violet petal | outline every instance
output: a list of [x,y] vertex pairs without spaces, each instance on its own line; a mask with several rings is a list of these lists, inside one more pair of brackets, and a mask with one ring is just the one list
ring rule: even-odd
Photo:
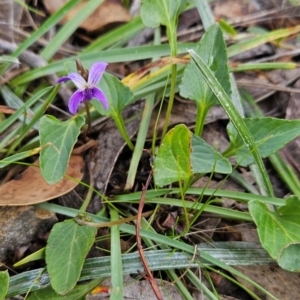
[[78,89],[82,90],[86,88],[86,82],[83,78],[82,76],[77,73],[71,73],[67,75],[69,76],[65,76],[59,79],[58,78],[58,83],[65,82],[63,81],[71,80]]
[[102,103],[106,110],[107,108],[108,110],[108,101],[105,95],[102,90],[96,87],[92,88],[93,97],[95,98]]
[[60,83],[65,82],[70,80],[71,79],[67,76],[66,76],[59,78],[57,81],[57,83]]
[[95,62],[91,67],[89,71],[88,83],[92,86],[96,86],[99,82],[102,77],[103,74],[108,64],[103,62]]
[[68,106],[69,110],[71,113],[72,114],[76,114],[78,107],[83,100],[84,100],[84,96],[82,91],[78,90],[74,92],[69,101]]

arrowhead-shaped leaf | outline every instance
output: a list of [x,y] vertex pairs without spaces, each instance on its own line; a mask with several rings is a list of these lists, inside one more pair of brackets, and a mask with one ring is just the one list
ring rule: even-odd
[[177,125],[167,133],[158,151],[154,164],[154,176],[155,182],[158,186],[162,186],[181,180],[186,181],[190,179],[193,175],[201,173],[217,172],[226,174],[231,172],[231,166],[228,160],[222,156],[219,152],[215,151],[212,147],[199,137],[191,133],[185,125]]
[[190,154],[191,150],[190,147],[191,133],[186,126],[182,125],[177,125],[167,133],[159,149],[156,157],[154,163],[154,175],[155,183],[159,186],[163,186],[177,181],[184,180],[188,180],[192,175],[192,168],[190,158]]
[[40,121],[40,142],[42,149],[40,155],[40,164],[42,176],[48,184],[54,184],[60,181],[63,177],[66,171],[72,150],[77,140],[81,128],[85,122],[83,116],[77,116],[68,120],[63,122],[50,115],[44,115]]
[[[227,94],[230,95],[231,93],[229,75],[227,64],[227,56],[226,47],[222,33],[217,24],[213,24],[204,35],[199,44],[195,50],[197,54],[201,57],[211,70],[222,86]],[[218,104],[220,103],[207,84],[202,75],[195,62],[191,58],[191,60],[185,69],[180,87],[180,94],[184,97],[196,101],[198,105],[206,109]]]
[[193,174],[197,174],[215,172],[217,173],[228,174],[232,172],[232,168],[230,162],[225,158],[217,151],[215,150],[201,138],[193,134],[191,141],[191,149],[192,151],[190,155]]
[[286,204],[278,209],[276,212],[271,212],[264,203],[257,201],[253,201],[249,202],[249,211],[256,225],[262,246],[268,251],[271,256],[278,261],[282,268],[291,271],[300,271],[300,265],[299,255],[300,245],[300,200],[295,196],[288,198]]
[[[253,137],[258,149],[260,155],[264,158],[269,156],[279,150],[286,144],[295,138],[300,135],[300,120],[286,120],[267,117],[265,118],[248,118],[244,119],[245,123]],[[231,152],[236,154],[236,160],[240,165],[245,166],[254,163],[253,157],[249,154],[249,150],[232,124],[230,122],[227,127],[227,131],[230,138],[230,148]]]

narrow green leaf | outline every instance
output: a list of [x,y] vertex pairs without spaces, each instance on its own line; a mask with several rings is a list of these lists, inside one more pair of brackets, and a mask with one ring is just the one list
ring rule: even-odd
[[[118,300],[118,299],[123,300],[123,270],[122,257],[120,239],[120,230],[119,225],[113,225],[111,228],[111,268],[112,274],[114,274],[111,278],[111,299]],[[110,210],[111,218],[111,222],[119,220],[119,215],[116,209],[111,208]]]
[[163,186],[173,182],[182,180],[186,181],[190,179],[193,175],[201,173],[217,172],[226,174],[231,172],[231,165],[228,160],[215,150],[203,140],[199,137],[191,133],[186,126],[181,124],[176,126],[167,133],[159,149],[154,162],[154,175],[155,183],[159,186]]
[[117,42],[120,42],[120,40],[124,41],[124,42],[130,39],[130,37],[136,36],[138,32],[145,28],[145,27],[140,17],[138,16],[127,23],[99,36],[98,38],[88,45],[87,46],[83,51],[81,51],[82,54],[86,53],[90,53],[93,51],[98,51],[110,46]]
[[247,71],[252,70],[262,70],[281,69],[294,69],[298,67],[299,66],[295,63],[291,62],[261,62],[259,63],[241,63],[232,67],[230,67],[230,71],[235,72]]
[[8,291],[9,285],[9,280],[10,278],[7,270],[5,271],[1,271],[0,274],[0,300],[4,300],[6,297]]
[[300,25],[296,26],[282,29],[275,30],[264,34],[260,34],[254,37],[247,40],[244,40],[238,43],[228,47],[227,52],[228,50],[228,56],[231,57],[235,55],[237,55],[246,51],[254,48],[260,45],[265,44],[272,41],[281,39],[285,38],[294,34],[298,34],[300,30]]
[[[170,51],[169,45],[153,45],[149,46],[145,46],[131,47],[119,49],[112,49],[101,51],[96,51],[89,53],[87,53],[77,56],[88,69],[94,62],[99,61],[99,57],[103,61],[108,63],[129,61],[133,61],[151,58],[157,56],[164,56],[169,55]],[[19,76],[11,81],[10,83],[12,86],[16,86],[33,81],[35,79],[55,73],[60,72],[65,72],[66,70],[65,64],[70,62],[74,63],[75,57],[71,57],[50,63],[46,66],[31,70]],[[195,43],[179,43],[177,48],[178,54],[186,53],[188,48],[191,48],[195,46]]]
[[199,55],[193,50],[189,50],[189,52],[196,63],[207,83],[228,115],[233,124],[242,138],[244,142],[249,149],[252,153],[256,163],[262,179],[262,183],[266,190],[268,195],[273,196],[273,189],[261,157],[260,156],[257,148],[253,138],[249,130],[245,124],[243,119],[232,102],[230,98],[210,69],[205,63]]
[[6,159],[0,160],[0,168],[4,168],[4,167],[16,162],[24,159],[25,158],[38,154],[40,150],[40,148],[36,148],[34,149],[18,153],[15,154],[5,158]]
[[[10,56],[17,57],[22,53],[44,34],[55,26],[67,13],[79,3],[82,1],[80,0],[70,0],[52,15],[48,17],[44,23],[40,25],[38,29],[31,34],[29,36]],[[7,66],[4,66],[0,68],[0,74],[2,74],[5,70]]]
[[[231,92],[228,67],[227,66],[227,56],[226,47],[222,33],[217,24],[213,24],[204,35],[199,44],[195,49],[196,53],[200,56],[210,69],[224,89],[229,96]],[[213,106],[219,104],[217,97],[213,93],[193,59],[192,58],[184,71],[180,88],[180,92],[181,96],[195,101],[200,105],[201,109],[211,108]]]
[[[228,265],[263,265],[275,262],[270,258],[269,254],[256,243],[240,242],[218,242],[209,244],[200,243],[197,248],[205,257],[208,252],[215,260]],[[171,270],[193,268],[197,268],[200,264],[202,267],[214,265],[214,264],[200,255],[200,261],[193,259],[194,254],[192,250],[188,253],[183,251],[163,250],[156,250],[154,251],[145,251],[145,256],[151,270]],[[34,269],[36,270],[27,271],[11,277],[10,283],[9,296],[26,293],[30,287],[34,290],[45,288],[45,284],[49,283],[48,275],[44,274],[40,278],[41,269]],[[110,277],[114,275],[110,267],[110,257],[101,257],[86,259],[79,281],[84,281],[101,277]],[[138,252],[122,254],[123,274],[134,274],[138,270],[143,268]],[[67,296],[66,294],[65,299],[74,299]],[[134,235],[134,227],[132,232]],[[40,285],[42,281],[44,285]],[[47,300],[50,298],[42,298]]]
[[275,212],[271,212],[264,203],[257,201],[250,201],[248,207],[251,215],[256,225],[262,246],[268,251],[271,256],[279,262],[284,269],[291,271],[300,270],[299,252],[295,253],[295,248],[299,251],[300,238],[300,200],[295,195],[286,200],[286,205],[282,206]]
[[[280,149],[286,144],[295,138],[300,135],[300,120],[288,120],[267,117],[263,118],[248,118],[244,119],[245,124],[248,128],[253,137],[261,157],[266,158]],[[231,153],[236,153],[236,159],[238,164],[245,166],[255,163],[252,155],[249,155],[249,150],[244,143],[242,139],[232,124],[230,122],[227,127],[227,131],[230,138],[231,144],[229,148]]]
[[41,173],[46,182],[50,184],[54,184],[60,181],[63,177],[66,171],[69,159],[73,148],[77,140],[81,128],[85,122],[84,118],[81,116],[76,116],[64,122],[62,122],[54,117],[49,115],[44,115],[40,121],[40,143],[42,148],[40,158]]
[[75,286],[79,278],[85,258],[87,254],[94,242],[95,236],[97,229],[91,227],[81,226],[74,222],[74,220],[68,220],[57,224],[53,228],[48,239],[45,253],[46,257],[47,269],[49,274],[52,287],[58,294],[66,294]]
[[57,94],[59,88],[58,84],[52,91],[51,93],[45,101],[36,109],[34,114],[31,119],[26,126],[23,127],[22,130],[18,136],[10,147],[8,154],[10,154],[14,152],[14,151],[20,144],[27,134],[31,131],[35,124],[39,122],[39,121],[42,117],[47,109],[54,99]]
[[[6,104],[11,107],[17,109],[17,111],[12,115],[4,122],[0,125],[0,134],[2,133],[18,119],[22,120],[20,121],[25,121],[27,125],[28,124],[30,120],[31,121],[34,114],[30,108],[33,105],[46,94],[52,89],[52,87],[48,87],[36,93],[25,102],[25,103],[14,94],[7,86],[3,86],[0,90]],[[35,123],[34,128],[38,130],[38,125],[36,124]],[[27,113],[26,117],[22,114]]]
[[237,35],[237,32],[234,27],[230,24],[224,19],[220,19],[218,23],[219,23],[219,25],[223,32],[227,34],[232,37]]
[[17,267],[33,261],[43,259],[45,258],[45,247],[44,247],[29,255],[19,261],[12,266]]
[[51,286],[49,286],[43,289],[30,293],[29,297],[27,297],[27,300],[46,300],[44,299],[51,300],[65,300],[69,299],[76,300],[84,300],[86,299],[86,295],[94,288],[104,280],[102,279],[96,279],[86,284],[82,284],[77,286],[71,291],[68,294],[64,295],[60,295],[55,292]]
[[20,63],[18,59],[14,57],[5,55],[1,55],[3,56],[0,56],[0,63],[6,62],[17,63],[19,64]]

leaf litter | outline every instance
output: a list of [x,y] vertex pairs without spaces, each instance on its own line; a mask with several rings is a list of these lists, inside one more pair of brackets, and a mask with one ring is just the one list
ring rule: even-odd
[[[120,142],[117,147],[112,141],[119,141],[121,137],[111,136],[107,132],[107,136],[104,141],[100,133],[97,139],[99,146],[104,145],[103,151],[112,152],[106,158],[95,162],[95,158],[104,156],[90,152],[88,158],[89,164],[98,170],[94,175],[97,181],[96,186],[103,192],[110,192],[114,189],[110,184],[111,175],[115,173],[120,173],[126,177],[127,168],[130,158],[125,149],[126,149],[124,142]],[[14,180],[10,186],[3,190],[0,187],[0,195],[8,194],[2,199],[5,199],[4,204],[9,205],[9,199],[14,198],[17,203],[24,203],[29,204],[38,203],[38,197],[44,201],[61,196],[65,193],[74,189],[77,184],[69,180],[63,181],[62,186],[54,185],[53,190],[41,188],[41,191],[45,189],[45,193],[41,195],[36,195],[37,191],[29,185],[30,181],[34,181],[36,186],[42,187],[42,178],[38,178],[36,174],[33,170],[39,170],[35,167],[30,167],[21,175],[19,191],[17,190],[12,198],[11,190],[16,188],[19,180]],[[285,272],[280,269],[270,267],[266,267],[266,271],[262,269],[265,267],[260,267],[257,273],[258,267],[250,272],[256,273],[256,281],[260,281],[264,278],[268,277],[270,273],[279,278],[272,283],[266,282],[262,285],[267,289],[273,289],[274,295],[281,299],[290,299],[282,293],[283,288],[291,290],[291,285],[296,288],[297,284],[293,284],[285,279],[285,284],[282,285],[282,289],[278,283]],[[256,89],[253,87],[254,92],[263,92],[263,95],[259,96],[260,100],[260,106],[266,114],[279,115],[285,114],[285,107],[282,97],[278,98],[278,93],[272,96],[269,89],[263,90],[262,88]],[[237,24],[241,26],[248,26],[250,21],[246,22],[248,18],[244,18],[245,10],[241,1],[226,1],[224,8],[226,9],[215,11],[217,17],[227,18],[231,20],[233,24]],[[271,72],[265,72],[261,74],[255,72],[241,73],[241,79],[249,75],[252,83],[255,79],[260,83],[262,77],[265,82],[272,84],[284,83],[285,77],[281,77],[282,71],[271,71],[279,76],[279,80],[276,82],[272,81]],[[238,58],[241,59],[255,59],[258,57],[275,55],[274,48],[270,45],[266,48],[261,47],[260,51],[248,53],[248,58]],[[83,175],[81,171],[84,165],[82,158],[77,157],[74,161],[78,166],[72,165],[70,172],[71,176],[81,180]],[[235,229],[230,222],[225,220],[221,225],[215,225],[218,231],[218,226],[227,227],[229,233],[225,239],[238,239],[234,233]],[[252,23],[259,19],[259,11],[265,8],[265,4],[261,3],[261,1],[257,1],[262,8],[256,10],[251,7],[247,7],[248,11],[245,13],[251,13],[253,17]],[[218,126],[223,127],[224,121],[219,119],[214,122],[214,126]],[[293,151],[297,151],[300,145],[296,144],[292,150],[288,151],[289,156],[293,156]],[[272,21],[271,13],[268,18],[272,27],[278,25]],[[297,107],[296,103],[289,107],[289,111],[294,111]],[[174,111],[176,111],[176,105],[180,106],[180,104],[183,100],[178,97],[178,101],[175,105]],[[188,124],[190,120],[187,116],[186,119],[179,121]],[[228,287],[224,288],[221,293],[228,293]],[[110,129],[114,125],[107,123],[106,128]],[[179,108],[178,116],[173,117],[182,118]],[[244,271],[249,274],[248,268],[243,267]],[[236,13],[233,15],[228,15],[228,11]],[[255,94],[252,94],[256,100],[259,97]],[[228,6],[236,9],[227,10]],[[289,99],[284,100],[292,105]],[[281,17],[281,25],[285,20]],[[132,136],[137,131],[132,130]],[[263,21],[262,25],[266,25],[266,21]],[[137,190],[141,185],[136,185]],[[91,28],[86,31],[94,31]],[[138,121],[133,127],[137,127]],[[89,39],[88,33],[85,38]],[[291,74],[287,70],[286,74]],[[214,3],[216,9],[218,6]],[[282,15],[286,14],[285,10]],[[100,30],[103,28],[101,24]],[[28,173],[24,173],[29,169]],[[122,192],[121,188],[118,192]],[[24,193],[24,197],[20,196]],[[108,149],[105,146],[109,145]],[[268,96],[268,98],[262,99]],[[215,179],[220,180],[220,178]]]

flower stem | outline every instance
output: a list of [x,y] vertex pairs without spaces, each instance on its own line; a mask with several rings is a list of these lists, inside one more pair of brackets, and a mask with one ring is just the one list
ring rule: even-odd
[[87,116],[86,114],[86,122],[88,126],[87,132],[90,132],[92,128],[91,123],[91,117],[90,112],[89,105],[88,101],[83,101],[85,106]]
[[121,115],[122,114],[112,114],[111,116],[114,120],[116,125],[119,130],[120,133],[126,142],[129,147],[132,151],[134,150],[134,146],[126,130],[123,119]]
[[[173,63],[171,70],[171,80],[170,95],[166,114],[165,121],[162,133],[162,140],[167,132],[170,121],[171,113],[173,106],[175,95],[176,85],[177,69],[177,65]],[[171,23],[167,29],[167,35],[170,43],[171,51],[171,57],[176,57],[177,53],[177,45],[176,30],[176,26],[174,22],[172,25]]]
[[86,212],[87,209],[89,204],[90,204],[90,200],[91,201],[94,189],[94,178],[93,178],[91,170],[89,170],[90,176],[90,182],[88,192],[86,196],[84,201],[81,206],[80,209],[81,212]]

